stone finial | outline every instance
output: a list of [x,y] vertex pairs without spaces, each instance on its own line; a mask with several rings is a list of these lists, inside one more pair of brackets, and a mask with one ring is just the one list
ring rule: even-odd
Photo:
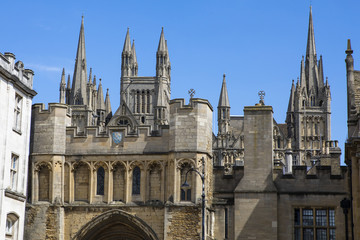
[[350,55],[354,52],[353,51],[351,48],[351,41],[349,38],[347,41],[347,50],[344,52],[348,55]]

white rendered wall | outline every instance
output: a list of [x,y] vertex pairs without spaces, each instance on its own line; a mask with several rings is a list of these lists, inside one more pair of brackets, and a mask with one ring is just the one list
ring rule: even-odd
[[[27,187],[28,162],[29,156],[30,128],[31,114],[32,96],[23,92],[15,87],[13,83],[0,75],[0,162],[0,239],[5,239],[5,234],[6,218],[9,213],[15,214],[18,218],[17,226],[18,230],[14,239],[23,239],[25,211],[25,199]],[[21,110],[21,123],[20,132],[14,131],[14,119],[15,93],[22,97]],[[17,174],[17,183],[14,188],[11,188],[10,173],[12,153],[18,156]],[[11,69],[11,63],[4,61],[3,56],[0,56],[0,66],[11,72],[13,75],[22,77],[16,69]],[[21,197],[9,197],[4,195],[6,191],[12,193],[12,195]],[[32,83],[25,85],[32,86]],[[24,80],[28,82],[29,78]]]

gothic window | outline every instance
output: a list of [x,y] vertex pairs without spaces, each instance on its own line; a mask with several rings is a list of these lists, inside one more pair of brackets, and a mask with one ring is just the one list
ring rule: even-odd
[[142,100],[142,104],[141,111],[143,113],[145,113],[145,106],[146,108],[145,99],[146,99],[145,96],[146,98],[145,93],[143,90],[141,96]]
[[17,155],[13,154],[12,153],[11,159],[10,176],[10,187],[12,190],[16,190],[17,182],[17,177],[18,167],[19,157]]
[[139,91],[137,91],[136,94],[136,103],[137,101],[136,108],[136,112],[139,113],[140,111],[140,104],[141,96]]
[[133,171],[133,175],[132,190],[132,194],[135,195],[140,194],[140,184],[141,174],[140,169],[139,167],[135,167]]
[[150,101],[150,91],[147,91],[147,113],[150,113],[151,102]]
[[224,108],[222,111],[223,115],[223,119],[226,119],[226,110]]
[[104,190],[105,176],[105,172],[103,167],[99,167],[97,171],[97,195],[104,195]]
[[16,94],[15,95],[15,99],[14,116],[14,122],[13,129],[20,132],[21,130],[21,121],[22,103],[22,97],[20,95]]
[[335,210],[331,208],[314,208],[308,207],[304,208],[294,208],[294,240],[309,240],[315,239],[315,235],[317,240],[329,240],[327,239],[334,240],[335,238]]
[[50,171],[48,167],[43,165],[43,166],[40,167],[38,174],[38,200],[41,201],[49,201],[49,193],[50,181],[49,183],[50,177]]
[[5,238],[6,240],[17,239],[18,223],[18,217],[14,214],[8,214],[6,219],[5,234]]
[[180,200],[183,201],[191,201],[192,179],[192,172],[190,171],[187,175],[187,180],[186,178],[186,174],[191,168],[192,167],[188,164],[184,164],[184,165],[181,170],[181,179],[180,184],[182,185],[185,181],[185,179],[189,186],[185,187],[180,186]]
[[141,123],[144,124],[145,122],[145,116],[142,116],[141,119]]

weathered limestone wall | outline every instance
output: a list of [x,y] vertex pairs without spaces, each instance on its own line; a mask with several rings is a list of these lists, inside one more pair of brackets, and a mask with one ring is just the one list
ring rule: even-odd
[[171,240],[193,240],[200,239],[201,233],[201,208],[197,206],[173,206],[167,208],[166,211],[165,221],[167,222],[164,235],[165,233],[164,239]]
[[71,125],[71,121],[70,117],[67,113],[68,109],[67,105],[63,104],[55,103],[50,103],[47,111],[44,104],[34,104],[32,111],[32,139],[31,152],[37,154],[65,154],[66,138],[66,127]]
[[175,99],[170,102],[170,136],[169,147],[170,151],[183,151],[190,152],[188,151],[212,152],[212,108],[207,100],[199,99],[191,99],[189,105],[185,105],[184,99]]
[[244,145],[245,149],[244,156],[244,176],[236,188],[234,195],[234,209],[235,213],[234,220],[234,235],[235,239],[277,239],[277,196],[276,189],[273,183],[272,168],[273,170],[273,114],[271,106],[256,105],[255,107],[244,107]]

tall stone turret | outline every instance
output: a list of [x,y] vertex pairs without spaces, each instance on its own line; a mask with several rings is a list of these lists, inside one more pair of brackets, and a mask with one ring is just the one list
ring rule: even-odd
[[223,80],[219,99],[218,108],[218,129],[219,135],[227,134],[229,132],[230,118],[230,107],[227,89],[226,84],[225,73],[223,76]]
[[101,79],[100,79],[98,88],[97,93],[97,111],[98,121],[98,125],[102,126],[105,125],[105,115],[106,109],[104,101],[103,89],[102,86]]
[[157,52],[156,57],[156,76],[159,77],[166,77],[170,79],[170,72],[171,66],[169,58],[168,48],[167,47],[167,43],[164,36],[164,31],[162,27],[161,35],[160,38]]

